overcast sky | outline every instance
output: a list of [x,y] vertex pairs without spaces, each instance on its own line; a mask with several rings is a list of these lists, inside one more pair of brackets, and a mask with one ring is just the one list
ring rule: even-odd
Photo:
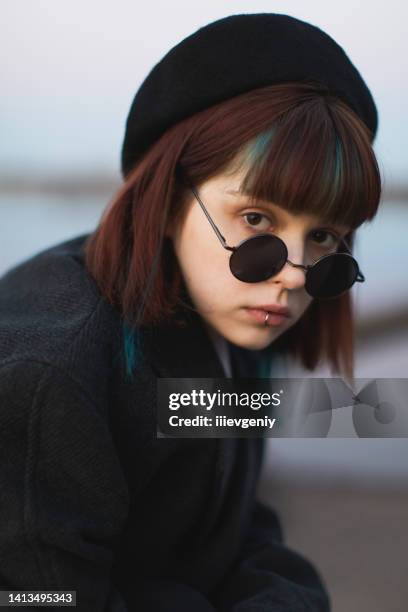
[[407,145],[408,141],[408,77],[406,65],[408,54],[407,31],[408,12],[407,3],[398,0],[361,2],[346,0],[335,2],[324,0],[249,1],[205,0],[197,2],[179,0],[142,2],[126,0],[39,0],[31,1],[2,0],[2,13],[0,66],[2,87],[1,112],[2,147],[0,153],[1,172],[20,170],[26,172],[43,174],[77,170],[83,172],[98,170],[119,173],[119,158],[126,116],[135,92],[151,68],[173,45],[206,23],[233,13],[264,12],[286,13],[317,25],[333,37],[344,49],[363,76],[373,95],[379,111],[379,129],[375,146],[385,181],[408,181]]

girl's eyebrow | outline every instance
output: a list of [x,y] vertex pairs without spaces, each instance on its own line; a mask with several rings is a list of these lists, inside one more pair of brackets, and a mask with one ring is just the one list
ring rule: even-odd
[[[250,192],[238,189],[226,189],[222,191],[224,192],[223,193],[232,195],[234,196],[251,197],[252,194]],[[264,200],[265,204],[275,206],[279,208],[283,208],[278,206],[280,205],[273,202],[268,201]]]
[[[227,190],[223,190],[223,193],[229,194],[235,196],[250,197],[251,195],[250,193],[245,191],[233,189],[225,189]],[[284,210],[282,206],[281,208],[278,204],[272,202],[268,202],[266,201],[264,202],[266,206],[274,207],[278,209]]]
[[[234,197],[249,198],[250,198],[252,194],[247,191],[245,191],[238,189],[227,189],[222,191],[222,193],[234,196]],[[266,202],[267,205],[270,202]]]
[[[264,208],[268,208],[272,212],[279,215],[284,214],[285,210],[284,208],[273,202],[268,201],[263,201],[258,204],[262,204]],[[249,192],[236,189],[226,189],[222,192],[233,196],[240,196],[243,198],[248,198],[252,196]]]
[[238,190],[226,189],[228,190],[224,190],[225,193],[233,195],[241,194],[242,192]]

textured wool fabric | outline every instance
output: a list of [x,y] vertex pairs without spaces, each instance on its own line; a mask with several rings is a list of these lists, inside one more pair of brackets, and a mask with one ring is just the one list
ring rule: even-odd
[[220,19],[199,29],[172,48],[152,69],[136,93],[128,114],[122,151],[122,175],[126,176],[143,153],[169,128],[183,119],[222,101],[259,87],[291,81],[312,81],[319,84],[323,90],[336,95],[352,108],[368,127],[374,140],[378,122],[377,111],[372,95],[360,74],[340,45],[318,27],[288,15],[269,13],[233,15]]
[[258,438],[156,438],[156,394],[158,377],[225,377],[221,364],[199,316],[192,313],[183,329],[170,324],[141,330],[145,357],[137,369],[132,383],[124,375],[121,319],[117,311],[104,300],[84,266],[82,247],[87,233],[47,249],[9,270],[0,280],[0,590],[76,590],[78,612],[246,612],[257,609],[298,612],[328,612],[329,599],[320,574],[307,560],[284,545],[277,513],[254,498],[263,455],[263,440]]

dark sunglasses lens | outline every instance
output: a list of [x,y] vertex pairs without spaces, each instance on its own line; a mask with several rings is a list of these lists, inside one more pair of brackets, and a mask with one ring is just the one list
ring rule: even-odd
[[275,275],[281,270],[285,263],[287,258],[287,250],[285,244],[277,237],[270,235],[258,235],[250,238],[244,241],[232,254],[230,258],[230,269],[233,275],[241,281],[253,283],[265,280]]
[[306,282],[305,287],[307,292],[312,296],[318,298],[328,298],[335,297],[347,290],[354,284],[358,274],[358,265],[356,261],[352,256],[342,253],[337,253],[324,257],[309,269],[306,276]]

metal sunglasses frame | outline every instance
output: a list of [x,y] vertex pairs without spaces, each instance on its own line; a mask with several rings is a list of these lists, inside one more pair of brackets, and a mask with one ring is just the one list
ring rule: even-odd
[[[244,243],[259,236],[266,235],[271,236],[271,234],[265,233],[260,233],[255,236],[252,236],[243,240],[236,246],[228,246],[226,240],[216,225],[201,199],[195,187],[189,182],[189,186],[191,190],[206,216],[224,249],[234,252]],[[287,259],[285,263],[289,263],[292,267],[303,269],[305,273],[323,259],[340,253],[331,253],[319,258],[310,265],[296,264]],[[343,238],[339,241],[345,245],[347,253],[341,253],[343,255],[347,255],[353,259],[357,266],[358,273],[354,282],[365,282],[365,277],[361,271],[358,263],[351,253],[345,240]],[[276,276],[280,271],[271,277]],[[275,236],[277,238],[283,242],[279,237]]]

